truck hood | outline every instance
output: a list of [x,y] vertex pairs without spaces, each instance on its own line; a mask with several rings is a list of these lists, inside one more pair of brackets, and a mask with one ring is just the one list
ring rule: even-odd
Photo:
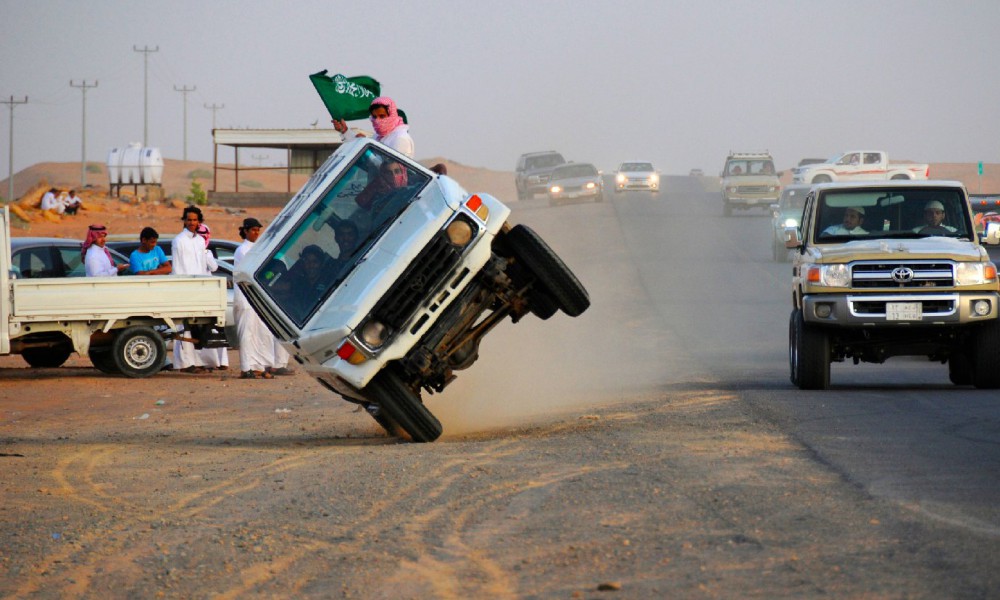
[[944,258],[961,262],[976,262],[988,259],[985,249],[966,240],[944,237],[929,237],[917,239],[893,239],[859,240],[828,246],[814,246],[819,263],[834,263],[855,260],[905,260],[939,259]]

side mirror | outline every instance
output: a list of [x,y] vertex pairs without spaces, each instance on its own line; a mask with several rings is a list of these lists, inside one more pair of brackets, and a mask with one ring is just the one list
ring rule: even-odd
[[803,242],[802,241],[801,234],[798,227],[786,227],[784,230],[785,247],[788,249],[797,249],[801,247]]
[[991,222],[986,224],[986,229],[982,241],[985,245],[1000,245],[1000,223]]
[[773,216],[776,218],[780,217],[781,212],[780,208],[780,204],[774,203],[769,205],[769,209],[771,210]]

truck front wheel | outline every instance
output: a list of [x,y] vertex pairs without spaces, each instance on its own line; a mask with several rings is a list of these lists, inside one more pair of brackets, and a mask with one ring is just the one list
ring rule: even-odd
[[[523,265],[524,269],[533,275],[537,286],[556,303],[563,312],[572,317],[580,316],[590,305],[589,295],[580,281],[547,244],[529,227],[522,225],[516,225],[506,235],[506,242],[515,260]],[[547,308],[538,312],[547,313]]]
[[396,424],[414,442],[432,442],[442,434],[442,427],[438,419],[425,407],[417,393],[390,369],[382,369],[365,388],[378,405],[380,410],[384,411],[386,419],[375,419],[392,434],[391,427]]
[[818,175],[813,178],[811,183],[814,184],[824,183],[828,183],[832,181],[831,177],[827,175]]
[[27,348],[22,351],[22,356],[27,363],[32,367],[37,368],[54,368],[62,366],[73,352],[72,344],[66,343],[50,347]]
[[976,333],[973,360],[973,375],[972,382],[975,387],[983,389],[993,389],[1000,388],[1000,319],[995,319],[986,324],[982,325]]
[[826,332],[820,328],[812,327],[805,323],[800,310],[796,309],[793,313],[790,324],[790,350],[789,354],[792,382],[804,390],[823,390],[828,389],[830,382],[830,350],[829,339]]
[[136,378],[148,377],[160,371],[164,363],[166,348],[163,338],[153,328],[142,326],[134,326],[125,329],[115,337],[112,347],[112,357],[118,370],[127,377]]

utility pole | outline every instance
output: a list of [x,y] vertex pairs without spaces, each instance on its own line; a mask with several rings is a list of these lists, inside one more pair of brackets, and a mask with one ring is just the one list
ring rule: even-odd
[[71,79],[70,86],[80,88],[82,92],[82,130],[81,153],[81,189],[86,186],[86,93],[89,88],[96,88],[99,82],[96,79],[92,85],[87,84],[86,80],[83,80],[81,84],[77,85]]
[[14,184],[13,173],[13,157],[14,153],[13,136],[13,113],[14,109],[17,104],[25,104],[29,101],[26,95],[23,101],[19,100],[15,100],[11,95],[9,100],[4,100],[0,102],[8,105],[10,113],[9,146],[9,167],[8,188],[7,203],[14,201],[13,182]]
[[186,98],[188,93],[196,90],[196,86],[189,87],[183,86],[179,89],[176,85],[173,86],[174,91],[182,92],[184,101],[183,114],[183,160],[187,161],[187,103]]
[[144,53],[144,123],[143,144],[144,148],[148,146],[148,55],[151,53],[160,51],[158,47],[152,49],[147,46],[145,46],[141,49],[134,45],[132,49],[136,52],[140,52]]
[[225,108],[224,104],[220,105],[213,104],[212,105],[204,104],[204,107],[212,111],[212,132],[216,127],[216,112],[221,109]]
[[253,154],[252,153],[251,158],[257,161],[258,165],[258,166],[262,166],[264,159],[268,158],[268,156],[266,155],[261,155]]

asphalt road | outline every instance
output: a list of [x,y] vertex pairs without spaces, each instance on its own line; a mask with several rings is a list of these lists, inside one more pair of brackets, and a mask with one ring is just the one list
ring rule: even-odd
[[694,363],[723,388],[730,388],[844,477],[867,492],[955,527],[956,531],[993,536],[1000,534],[1000,512],[996,501],[1000,478],[1000,398],[996,392],[950,385],[945,365],[916,358],[894,358],[881,365],[833,364],[830,391],[801,392],[788,381],[787,334],[790,308],[790,264],[771,261],[769,215],[764,211],[738,213],[725,219],[718,194],[704,191],[695,178],[669,177],[659,198],[638,194],[621,196],[614,202],[629,248],[652,305],[694,359]]

